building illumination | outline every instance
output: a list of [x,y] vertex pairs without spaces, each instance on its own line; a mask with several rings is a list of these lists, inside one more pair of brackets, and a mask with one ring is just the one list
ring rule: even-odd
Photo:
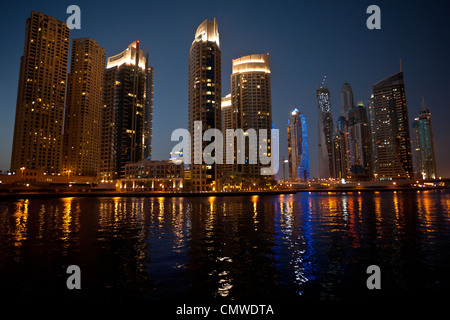
[[219,48],[220,46],[219,41],[219,37],[218,26],[215,18],[214,17],[214,21],[210,21],[207,19],[203,21],[197,29],[195,34],[195,38],[193,42],[193,43],[202,41],[203,42],[208,42],[206,41],[215,42]]
[[[107,69],[112,68],[116,66],[120,66],[124,64],[132,65],[136,65],[136,58],[137,60],[136,54],[139,41],[136,41],[129,45],[127,49],[120,53],[107,59]],[[138,64],[141,69],[145,69],[145,58],[142,50],[139,50]]]
[[232,73],[234,74],[238,73],[251,72],[259,72],[270,73],[270,67],[269,54],[254,54],[235,59],[232,60]]

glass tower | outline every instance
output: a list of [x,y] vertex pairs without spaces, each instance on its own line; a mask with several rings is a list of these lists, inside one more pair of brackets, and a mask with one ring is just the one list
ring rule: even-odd
[[374,135],[374,141],[376,148],[376,172],[379,179],[386,180],[412,178],[413,174],[409,127],[403,73],[401,71],[380,81],[372,86],[373,92],[373,103],[370,108],[374,109],[369,113],[375,118],[371,120]]
[[305,181],[310,179],[310,167],[309,163],[308,140],[307,125],[305,117],[298,109],[295,109],[291,114],[287,127],[288,149],[289,173],[289,179],[293,181],[299,180],[303,180]]
[[104,97],[100,177],[104,181],[110,181],[125,176],[124,167],[127,162],[137,162],[143,160],[145,156],[145,144],[149,142],[148,118],[145,113],[149,111],[147,98],[152,90],[149,81],[153,74],[148,74],[149,69],[147,65],[146,58],[141,50],[139,41],[135,41],[124,51],[107,59],[107,66],[104,77]]
[[422,103],[419,115],[414,120],[412,125],[413,129],[414,160],[415,176],[423,179],[436,179],[437,175],[433,135],[431,120],[431,114],[426,105],[422,97]]

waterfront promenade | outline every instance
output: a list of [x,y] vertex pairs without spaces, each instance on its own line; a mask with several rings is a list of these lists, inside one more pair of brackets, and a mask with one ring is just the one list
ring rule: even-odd
[[363,183],[323,185],[319,184],[313,185],[302,185],[283,187],[270,190],[229,191],[196,192],[182,191],[143,191],[139,190],[119,191],[82,186],[49,186],[37,188],[21,187],[12,187],[0,189],[0,199],[8,200],[25,198],[47,198],[70,197],[170,197],[198,197],[221,196],[263,195],[293,194],[299,192],[384,192],[416,190],[418,191],[443,189],[448,188],[448,184],[443,182],[435,183],[409,184],[392,182],[383,184],[371,183]]

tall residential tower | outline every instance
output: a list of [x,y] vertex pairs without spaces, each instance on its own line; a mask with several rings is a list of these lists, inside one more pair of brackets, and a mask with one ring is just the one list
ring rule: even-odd
[[98,175],[99,167],[102,116],[103,106],[103,77],[105,69],[105,51],[95,40],[88,38],[82,38],[72,40],[72,50],[70,71],[68,80],[64,132],[63,161],[63,173],[66,172],[72,175],[91,176],[95,177]]
[[236,152],[245,152],[245,164],[239,164],[235,161],[234,170],[246,175],[257,176],[261,176],[261,169],[266,166],[259,162],[255,164],[251,164],[249,158],[251,153],[257,152],[261,155],[271,157],[272,145],[271,133],[272,125],[271,88],[270,67],[270,59],[269,54],[253,54],[232,60],[231,91],[231,96],[233,129],[242,129],[244,132],[250,129],[254,129],[258,135],[263,132],[261,129],[266,130],[267,136],[267,147],[265,150],[260,144],[260,150],[250,150],[250,146],[246,138],[245,150],[236,150]]
[[64,111],[66,88],[66,82],[69,54],[70,30],[64,22],[38,12],[32,11],[31,16],[27,18],[23,56],[21,58],[14,131],[11,164],[11,171],[17,171],[22,168],[31,169],[40,169],[49,174],[61,173]]
[[[202,157],[203,151],[211,142],[207,141],[203,141],[202,136],[205,131],[213,128],[221,130],[221,56],[218,27],[216,20],[212,21],[205,19],[196,30],[195,37],[190,49],[189,63],[188,96],[189,131],[191,134],[191,176],[192,190],[199,191],[217,190],[217,185],[221,178],[220,165],[215,164],[205,164]],[[195,135],[196,131],[201,133],[201,135]]]

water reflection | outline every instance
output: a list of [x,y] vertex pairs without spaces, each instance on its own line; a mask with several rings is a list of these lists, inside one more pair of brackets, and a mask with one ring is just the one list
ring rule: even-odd
[[[164,299],[171,298],[222,299],[261,298],[270,299],[334,299],[371,297],[365,287],[365,268],[371,264],[380,265],[385,281],[382,294],[389,296],[407,294],[428,293],[445,288],[450,282],[446,271],[449,265],[450,223],[449,212],[450,200],[449,191],[404,192],[374,193],[299,193],[295,195],[234,197],[152,198],[66,198],[47,200],[23,200],[0,203],[0,285],[20,297],[44,296],[69,298],[74,294],[64,289],[65,267],[74,263],[82,267],[84,283],[79,297]],[[46,289],[42,292],[42,283],[46,283]]]

